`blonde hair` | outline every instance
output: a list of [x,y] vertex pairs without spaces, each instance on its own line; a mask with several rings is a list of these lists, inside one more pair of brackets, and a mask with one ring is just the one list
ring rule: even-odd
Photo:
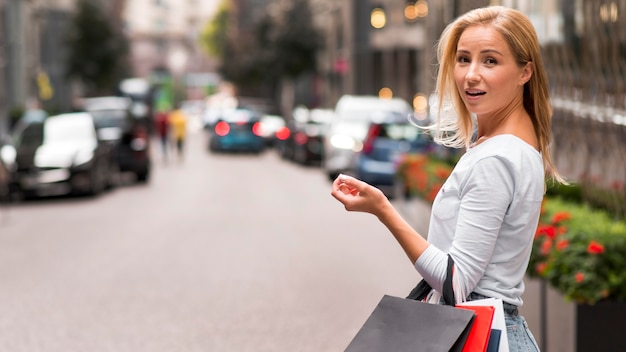
[[[559,182],[565,182],[556,169],[550,156],[551,128],[552,109],[549,97],[547,76],[543,65],[539,43],[534,27],[526,15],[516,10],[500,6],[492,6],[473,10],[466,13],[447,26],[441,34],[437,54],[439,65],[437,80],[437,89],[439,101],[439,113],[436,123],[428,129],[435,133],[434,139],[444,146],[469,148],[474,130],[474,124],[472,116],[463,102],[462,98],[456,87],[454,76],[457,46],[462,33],[470,26],[479,25],[489,25],[500,33],[509,46],[518,65],[522,67],[528,63],[532,63],[533,73],[530,80],[524,85],[523,100],[523,106],[531,118],[537,137],[540,151],[542,155],[547,176]],[[446,102],[450,103],[456,114],[456,118],[451,118],[444,108]]]

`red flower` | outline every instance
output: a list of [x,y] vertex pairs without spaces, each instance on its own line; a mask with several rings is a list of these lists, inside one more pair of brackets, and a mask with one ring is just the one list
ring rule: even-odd
[[535,268],[537,273],[541,275],[544,275],[546,270],[548,266],[547,263],[543,262],[539,263],[535,266]]
[[547,239],[542,243],[541,248],[541,254],[544,255],[548,255],[550,252],[552,248],[553,241],[551,239]]
[[619,191],[623,191],[624,189],[624,182],[622,181],[616,180],[611,183],[611,188],[614,190]]
[[605,248],[604,247],[602,244],[594,240],[592,240],[589,244],[587,248],[587,252],[591,254],[600,254],[604,253]]
[[549,238],[552,239],[556,236],[556,232],[557,232],[555,227],[550,225],[540,225],[537,230],[536,235],[536,237],[540,235],[545,235]]
[[585,279],[585,275],[581,272],[577,272],[575,275],[575,280],[577,283],[581,283]]
[[439,183],[435,183],[437,184],[432,185],[432,187],[426,196],[426,198],[428,201],[432,203],[436,197],[443,184]]
[[565,239],[561,239],[563,240],[559,240],[556,244],[556,248],[559,252],[560,251],[568,247],[569,245],[569,241]]
[[450,174],[450,170],[446,168],[439,166],[438,168],[437,166],[434,172],[437,178],[442,179],[447,179]]
[[552,218],[552,222],[553,224],[557,224],[561,222],[562,221],[570,220],[571,218],[571,214],[567,212],[563,211],[562,211],[554,214],[554,215]]

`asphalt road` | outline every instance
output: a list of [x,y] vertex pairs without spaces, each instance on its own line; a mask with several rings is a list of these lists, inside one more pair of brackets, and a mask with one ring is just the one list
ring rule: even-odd
[[343,351],[383,294],[405,296],[419,278],[396,242],[371,215],[348,213],[330,195],[330,183],[317,167],[303,167],[284,161],[271,151],[258,155],[217,155],[207,152],[203,133],[190,135],[185,162],[163,163],[155,147],[155,170],[149,185],[125,185],[96,198],[71,198],[23,202],[0,210],[0,351],[21,352],[228,351],[313,351]]

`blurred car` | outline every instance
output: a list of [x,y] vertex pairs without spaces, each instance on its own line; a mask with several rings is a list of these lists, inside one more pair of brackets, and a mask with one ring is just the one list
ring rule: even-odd
[[356,153],[360,152],[370,124],[374,120],[382,118],[391,113],[401,115],[408,119],[408,115],[413,111],[410,105],[404,100],[400,98],[383,99],[376,96],[360,96],[344,95],[339,100],[335,108],[335,115],[329,129],[327,137],[324,141],[324,158],[322,167],[328,178],[333,181],[340,173],[349,173],[353,166]]
[[134,174],[138,182],[148,182],[151,169],[150,140],[147,125],[141,118],[137,118],[131,111],[133,104],[131,99],[126,97],[108,96],[104,97],[83,98],[83,109],[92,115],[97,129],[99,138],[113,146],[119,172],[130,172]]
[[393,194],[396,178],[397,166],[404,155],[429,151],[433,145],[431,137],[423,130],[408,121],[406,117],[399,113],[389,113],[386,117],[371,122],[368,129],[361,151],[357,153],[353,168],[354,176],[381,189],[389,195]]
[[286,122],[284,118],[278,115],[267,114],[261,117],[262,136],[264,140],[267,147],[274,147],[278,139],[277,132],[286,126]]
[[74,193],[96,195],[113,184],[115,179],[114,168],[115,161],[113,157],[112,148],[98,139],[97,132],[93,118],[88,112],[74,112],[47,117],[42,121],[19,121],[12,136],[12,145],[14,149],[15,176],[12,180],[14,187],[26,197],[62,195]]
[[243,151],[259,153],[263,151],[265,147],[265,142],[262,136],[261,116],[258,112],[247,109],[238,108],[222,112],[216,120],[214,125],[209,130],[209,150],[214,152],[225,151]]
[[324,142],[329,126],[335,113],[331,110],[325,109],[311,109],[308,114],[306,121],[296,124],[296,127],[292,134],[292,149],[292,158],[297,164],[308,165],[314,164],[321,165],[324,158]]
[[[11,195],[11,189],[10,185],[11,175],[11,164],[16,156],[12,153],[10,149],[6,148],[3,140],[0,140],[0,204],[9,202]],[[8,153],[11,153],[11,155],[4,155]]]

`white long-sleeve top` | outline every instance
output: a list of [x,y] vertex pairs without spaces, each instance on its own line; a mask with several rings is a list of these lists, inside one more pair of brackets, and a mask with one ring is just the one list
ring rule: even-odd
[[441,292],[446,273],[447,257],[448,252],[455,262],[454,275],[454,289],[457,300],[461,301],[472,292],[496,298],[518,306],[523,305],[524,277],[528,264],[535,232],[537,227],[545,186],[545,175],[541,153],[517,137],[509,134],[492,137],[469,149],[459,161],[434,200],[427,239],[431,244],[415,263],[415,267],[422,276],[436,291]]

